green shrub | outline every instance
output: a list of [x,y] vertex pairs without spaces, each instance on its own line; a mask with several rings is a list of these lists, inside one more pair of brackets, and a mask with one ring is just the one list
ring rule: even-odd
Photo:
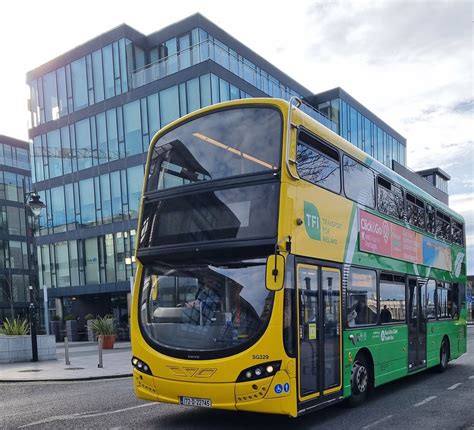
[[59,315],[53,315],[51,319],[53,321],[60,321],[60,319],[61,319]]
[[113,318],[107,316],[103,317],[98,316],[92,323],[92,328],[93,332],[97,335],[113,335],[115,330],[116,325],[113,319]]
[[1,329],[0,327],[0,334],[10,336],[27,335],[29,332],[29,325],[26,319],[21,320],[18,316],[18,318],[10,321],[7,317],[5,320]]
[[93,314],[89,313],[87,315],[86,314],[84,318],[87,322],[87,320],[92,320],[96,318]]
[[65,321],[69,321],[76,320],[76,318],[73,314],[69,314],[65,316],[64,319]]

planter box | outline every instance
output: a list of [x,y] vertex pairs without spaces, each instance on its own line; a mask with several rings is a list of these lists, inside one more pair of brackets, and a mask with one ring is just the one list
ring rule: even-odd
[[95,320],[87,320],[87,339],[89,342],[93,342],[97,341],[97,335],[95,335],[92,329],[92,325]]
[[78,324],[76,320],[70,320],[66,321],[66,337],[67,335],[69,341],[78,341]]
[[55,336],[56,343],[60,341],[60,321],[50,321],[49,326],[50,324],[50,334]]
[[[29,362],[32,358],[32,353],[31,336],[12,336],[0,335],[0,364],[4,364],[20,362]],[[38,358],[40,361],[56,359],[56,341],[54,335],[37,335],[38,354]]]

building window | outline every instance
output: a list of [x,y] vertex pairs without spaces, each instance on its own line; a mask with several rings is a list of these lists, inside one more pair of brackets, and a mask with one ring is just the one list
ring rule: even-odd
[[142,144],[141,140],[142,134],[141,126],[140,105],[140,101],[138,100],[131,103],[126,104],[123,106],[124,124],[124,132],[126,151],[126,156],[133,155],[142,152]]
[[179,107],[178,86],[174,86],[159,92],[161,124],[164,126],[169,123],[175,120],[180,117],[179,111]]
[[93,179],[91,178],[79,182],[81,216],[82,226],[86,227],[90,226],[94,226],[96,223],[96,213],[95,209],[94,188]]
[[72,81],[73,96],[74,110],[76,111],[83,108],[88,106],[88,89],[87,82],[86,63],[84,57],[71,63]]

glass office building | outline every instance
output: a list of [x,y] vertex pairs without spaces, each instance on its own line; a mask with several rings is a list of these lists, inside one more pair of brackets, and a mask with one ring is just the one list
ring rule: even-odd
[[404,166],[406,165],[406,139],[379,118],[340,87],[315,95],[307,97],[306,101],[320,111],[331,120],[335,127],[335,131],[344,138],[359,148],[389,167],[393,169],[393,160]]
[[[28,73],[27,80],[31,93],[29,103],[31,118],[30,130],[33,181],[47,209],[41,218],[37,241],[40,283],[48,288],[51,310],[57,314],[83,316],[87,313],[111,313],[121,322],[126,322],[131,278],[135,269],[134,256],[138,211],[147,147],[154,133],[163,126],[185,114],[217,102],[250,97],[275,97],[288,99],[292,96],[307,97],[312,93],[202,16],[196,14],[146,37],[127,25],[122,25],[74,49]],[[336,132],[339,124],[316,110],[310,114]]]
[[25,219],[24,196],[25,192],[24,187],[29,189],[30,181],[29,143],[9,137],[0,135],[0,321],[6,318],[27,317],[28,313],[28,299],[29,271],[26,236],[27,230]]

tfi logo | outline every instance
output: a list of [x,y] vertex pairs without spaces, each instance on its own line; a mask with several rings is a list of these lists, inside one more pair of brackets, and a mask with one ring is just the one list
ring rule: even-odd
[[304,222],[306,231],[309,237],[315,240],[321,240],[320,222],[320,218],[318,210],[314,205],[310,203],[305,201],[304,204]]

